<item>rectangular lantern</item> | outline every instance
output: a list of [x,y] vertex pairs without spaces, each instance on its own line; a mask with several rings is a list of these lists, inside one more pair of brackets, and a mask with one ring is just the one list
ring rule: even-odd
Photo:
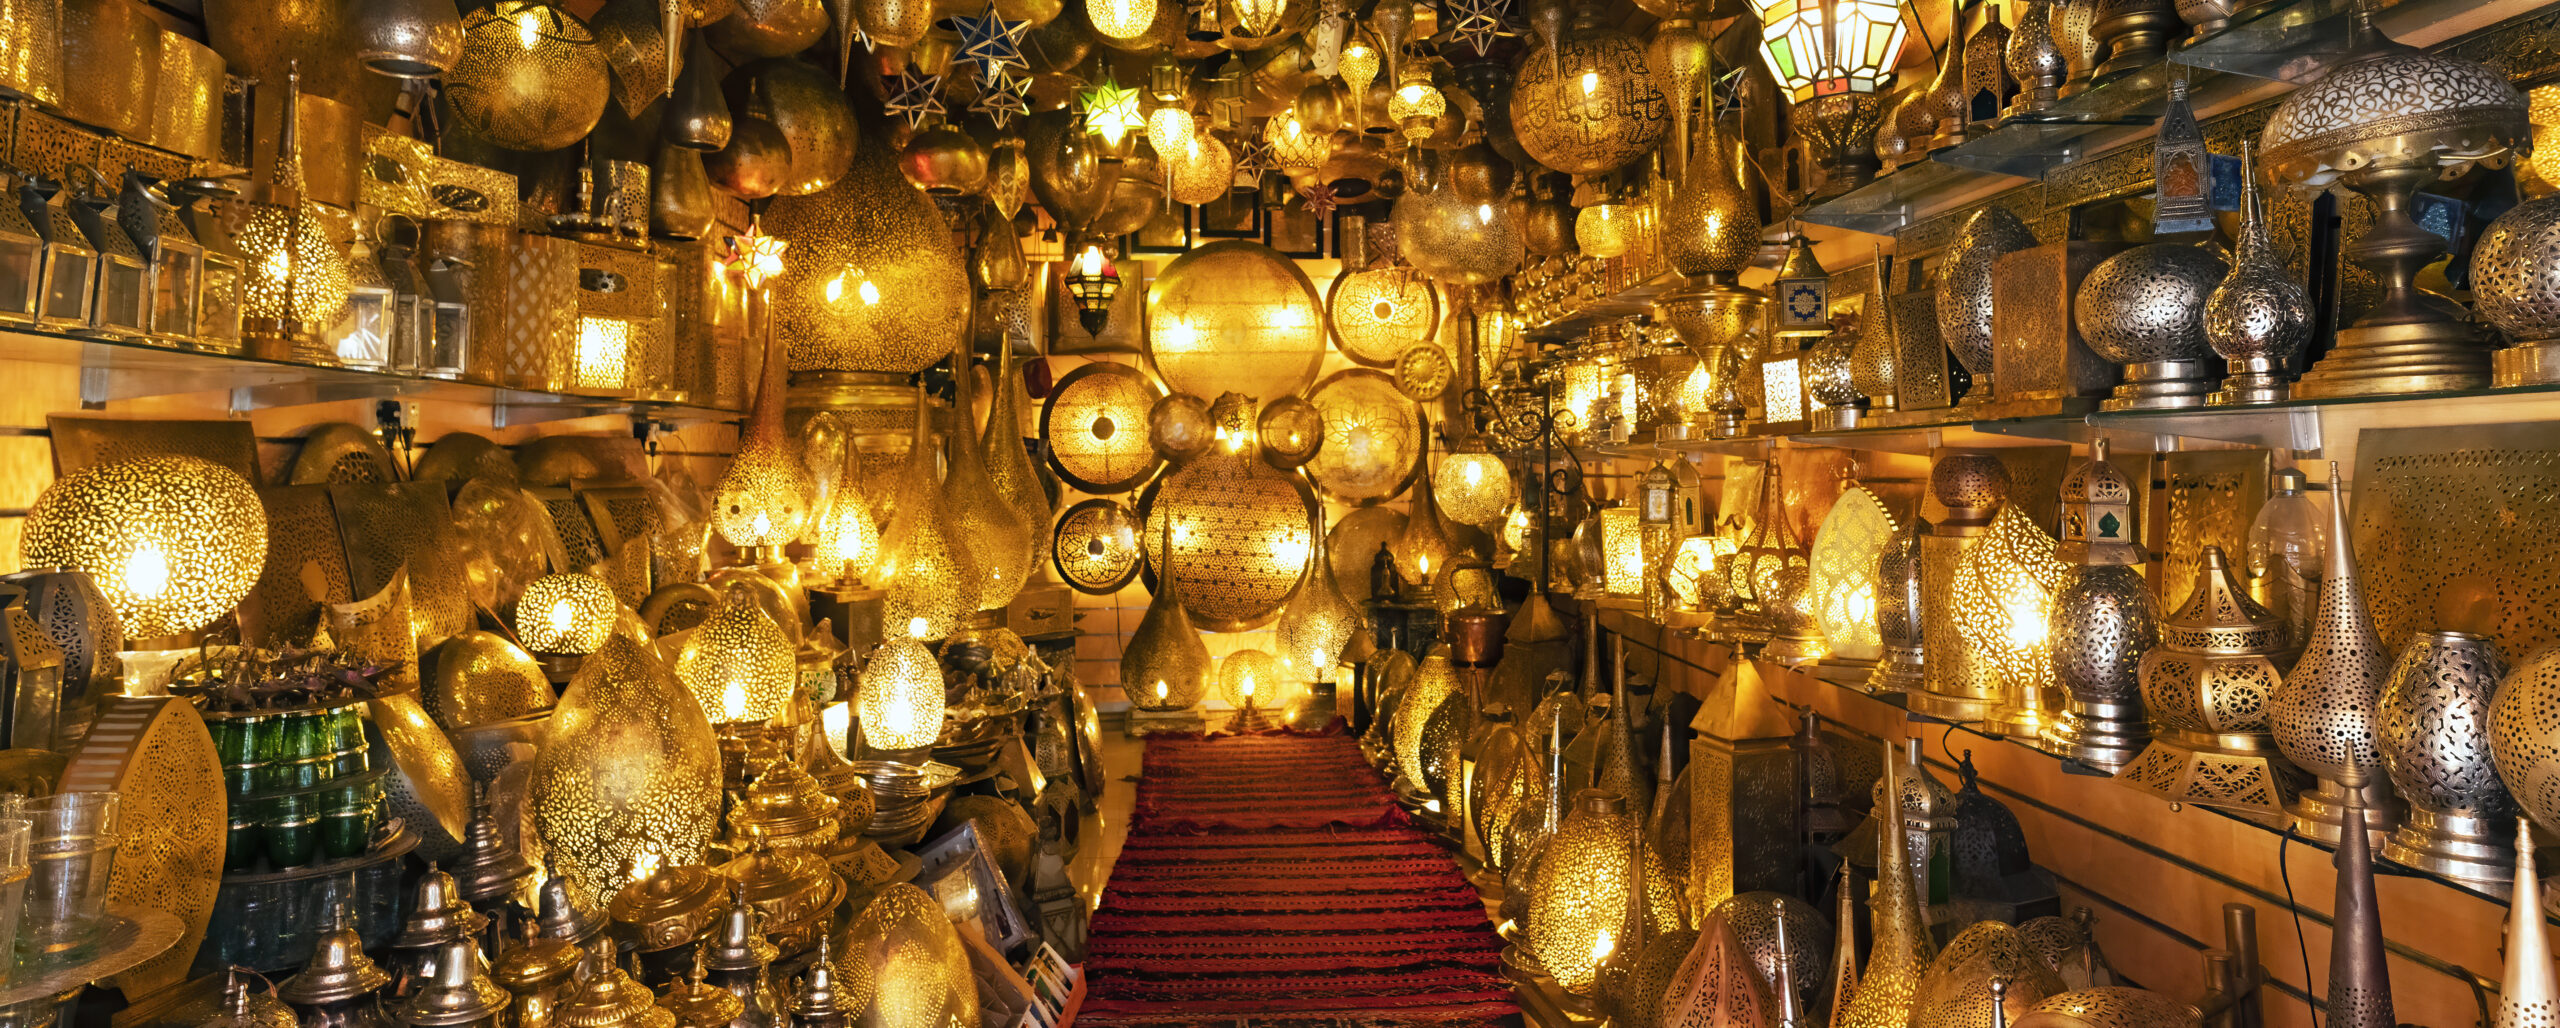
[[[23,325],[36,321],[42,293],[42,270],[45,247],[44,237],[22,204],[0,203],[0,323]],[[0,188],[14,180],[23,199],[27,186],[23,179],[0,175]]]
[[207,197],[193,196],[176,213],[199,248],[202,265],[192,336],[194,348],[218,352],[237,352],[241,346],[245,278],[245,265],[236,244]]
[[71,187],[68,208],[72,220],[97,256],[98,264],[87,332],[119,338],[141,338],[148,334],[152,301],[147,262],[142,250],[120,224],[118,198],[104,188],[104,179],[94,179]]
[[349,285],[347,300],[331,324],[323,330],[323,342],[339,363],[349,368],[380,371],[392,367],[396,318],[393,286],[383,271],[370,239],[360,231],[351,248],[346,261]]
[[1994,381],[1998,400],[2058,400],[2075,397],[2107,395],[2121,377],[2120,367],[2096,355],[2084,343],[2076,326],[2075,298],[2082,280],[2102,260],[2129,247],[2123,243],[2067,241],[2036,246],[2000,257],[1994,264]]
[[1768,694],[1754,662],[1739,659],[1726,667],[1690,725],[1694,729],[1686,778],[1690,787],[1689,906],[1699,916],[1736,894],[1755,891],[1791,892],[1798,887],[1802,864],[1796,753],[1789,745],[1794,730],[1780,707]]
[[1642,600],[1646,572],[1640,511],[1632,506],[1622,504],[1601,511],[1599,515],[1603,561],[1604,606],[1632,606]]
[[578,294],[578,345],[570,380],[572,390],[585,395],[623,396],[662,393],[666,388],[663,370],[652,383],[648,369],[659,362],[652,353],[663,349],[652,341],[664,331],[666,308],[657,261],[644,254],[595,245],[579,245]]
[[1950,356],[1940,334],[1936,317],[1934,292],[1926,289],[1909,289],[1885,298],[1895,341],[1895,409],[1903,412],[1951,407],[1954,401],[1951,384]]
[[[1806,352],[1789,349],[1761,359],[1758,363],[1764,417],[1757,431],[1763,434],[1789,434],[1807,431],[1818,404],[1807,390],[1804,372]],[[1780,339],[1774,345],[1786,347],[1790,340]]]
[[138,174],[128,171],[119,200],[118,221],[139,246],[147,262],[147,288],[150,296],[148,334],[154,339],[176,344],[193,339],[203,283],[204,251],[160,188],[146,183]]
[[37,321],[42,327],[62,331],[84,330],[90,325],[98,256],[74,223],[65,189],[57,182],[31,178],[21,193],[21,209],[44,241],[44,258]]
[[6,696],[6,704],[0,704],[0,739],[10,748],[48,748],[60,745],[58,734],[63,696],[65,665],[64,653],[27,609],[27,592],[17,585],[0,585],[0,696]]

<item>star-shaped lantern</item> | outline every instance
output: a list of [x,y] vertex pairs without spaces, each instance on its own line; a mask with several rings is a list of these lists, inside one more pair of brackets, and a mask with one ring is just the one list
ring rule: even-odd
[[1014,117],[1027,117],[1029,113],[1027,97],[1032,85],[1029,76],[1015,76],[1009,72],[1000,70],[981,91],[981,95],[970,105],[970,111],[987,115],[998,130],[1006,129]]
[[760,219],[754,219],[742,235],[728,237],[729,251],[722,263],[726,273],[740,277],[748,289],[759,289],[783,271],[782,255],[789,244],[786,240],[763,234],[760,227]]
[[1453,0],[1451,11],[1455,19],[1452,34],[1455,42],[1469,47],[1480,57],[1485,56],[1498,39],[1515,34],[1506,23],[1508,0]]
[[1264,173],[1277,168],[1272,151],[1272,144],[1256,135],[1241,136],[1236,143],[1236,168],[1239,173],[1248,173],[1257,178]]
[[940,75],[918,75],[912,69],[900,71],[897,81],[897,90],[885,104],[888,111],[905,116],[912,127],[919,127],[945,111],[939,94],[941,79]]
[[1120,87],[1114,78],[1106,78],[1103,82],[1079,93],[1079,105],[1085,117],[1088,130],[1102,137],[1116,148],[1129,132],[1142,130],[1146,122],[1140,111],[1140,90]]
[[977,64],[981,82],[992,84],[1009,69],[1018,69],[1027,73],[1028,65],[1021,52],[1022,39],[1030,27],[1030,21],[1010,21],[1002,18],[991,3],[977,18],[957,17],[953,19],[960,36],[962,47],[956,61]]
[[1330,216],[1338,205],[1334,190],[1328,185],[1319,184],[1302,190],[1304,210],[1320,218]]

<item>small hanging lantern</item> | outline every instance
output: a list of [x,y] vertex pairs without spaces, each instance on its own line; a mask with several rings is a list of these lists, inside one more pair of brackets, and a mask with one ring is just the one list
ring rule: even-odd
[[1829,311],[1829,274],[1818,261],[1807,238],[1798,232],[1789,239],[1785,258],[1777,273],[1773,291],[1776,302],[1776,334],[1780,337],[1827,335],[1831,330]]
[[2192,238],[2214,231],[2211,191],[2210,158],[2202,132],[2188,101],[2188,83],[2183,75],[2170,81],[2166,107],[2157,128],[2157,140],[2152,158],[2155,186],[2154,239],[2166,240]]
[[2064,561],[2084,565],[2139,565],[2149,559],[2138,541],[2134,508],[2136,497],[2132,482],[2109,459],[2109,443],[2103,436],[2093,440],[2089,462],[2076,466],[2063,482],[2061,538],[2054,556]]
[[1389,114],[1407,140],[1418,142],[1432,135],[1446,111],[1446,98],[1432,83],[1427,66],[1422,61],[1407,65],[1401,82],[1390,99]]
[[420,340],[427,346],[420,359],[422,376],[459,379],[472,347],[470,303],[476,270],[469,260],[456,256],[441,256],[428,263],[422,270],[433,329]]
[[1110,309],[1120,287],[1120,276],[1117,267],[1103,252],[1099,244],[1089,244],[1073,262],[1064,278],[1076,305],[1079,323],[1089,335],[1099,335],[1107,326]]
[[24,174],[0,164],[0,191],[7,191],[13,183],[22,201],[17,204],[0,202],[0,324],[29,324],[36,320],[43,289],[43,263],[46,252],[45,236],[33,220],[34,214],[25,207],[29,184]]

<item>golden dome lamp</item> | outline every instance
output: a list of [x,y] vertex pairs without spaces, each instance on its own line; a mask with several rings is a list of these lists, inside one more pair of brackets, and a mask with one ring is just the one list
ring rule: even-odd
[[266,559],[267,521],[252,484],[230,468],[196,457],[156,456],[97,464],[61,477],[43,491],[29,510],[19,545],[23,566],[78,568],[89,572],[123,629],[122,645],[141,650],[190,649],[190,637],[233,611],[254,586]]
[[674,671],[715,726],[759,725],[780,714],[790,698],[796,679],[795,648],[789,635],[742,584],[732,583],[723,595],[721,604],[691,635],[673,662]]
[[910,637],[892,639],[875,650],[858,675],[854,708],[864,746],[878,759],[896,760],[902,757],[920,756],[940,738],[944,727],[945,711],[942,671],[934,653],[910,633]]
[[584,657],[599,650],[612,633],[620,604],[608,582],[592,574],[570,573],[546,575],[529,585],[517,603],[514,627],[517,638],[541,661],[545,672],[556,682],[566,681],[578,671]]

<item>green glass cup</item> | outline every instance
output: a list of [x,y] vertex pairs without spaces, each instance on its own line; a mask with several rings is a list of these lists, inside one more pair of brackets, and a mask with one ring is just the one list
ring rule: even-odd
[[366,782],[323,792],[320,831],[320,846],[323,853],[331,860],[354,858],[364,853],[379,822],[384,790],[379,782]]
[[263,829],[258,817],[234,814],[228,821],[227,844],[223,869],[229,872],[245,872],[253,869],[263,852]]
[[313,795],[308,793],[275,797],[262,801],[261,843],[271,863],[279,870],[303,866],[311,862],[318,851],[319,828]]

